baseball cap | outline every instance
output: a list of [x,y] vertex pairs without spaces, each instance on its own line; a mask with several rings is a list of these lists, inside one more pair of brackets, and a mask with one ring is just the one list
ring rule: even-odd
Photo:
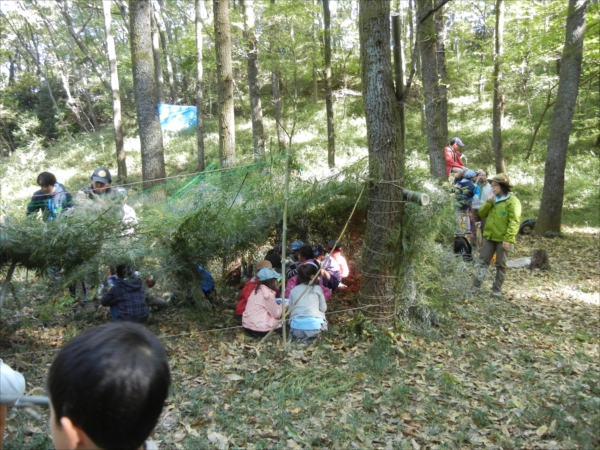
[[324,253],[324,249],[322,245],[318,244],[315,244],[313,247],[313,252],[315,257],[320,255]]
[[296,251],[298,250],[304,245],[302,241],[300,240],[296,240],[292,243],[291,248],[292,251]]
[[280,279],[281,277],[282,276],[271,268],[267,267],[264,267],[257,272],[257,277],[260,281],[264,281],[272,279]]
[[113,182],[112,181],[112,180],[110,172],[107,168],[101,167],[95,169],[92,175],[91,179],[95,182],[100,182],[105,184]]
[[474,178],[475,177],[478,175],[477,172],[476,172],[472,170],[468,170],[465,174],[464,177],[468,179]]
[[455,144],[455,143],[460,147],[464,147],[465,145],[460,138],[456,137],[455,137],[451,139],[450,144],[451,145]]

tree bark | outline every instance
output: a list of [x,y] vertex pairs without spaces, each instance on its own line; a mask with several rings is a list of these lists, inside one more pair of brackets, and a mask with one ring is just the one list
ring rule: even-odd
[[247,59],[249,92],[253,137],[254,153],[254,160],[257,161],[264,156],[265,150],[265,146],[263,120],[262,107],[260,95],[260,89],[258,77],[259,73],[258,68],[258,51],[255,31],[254,0],[242,0],[241,3],[244,14],[244,18],[246,38],[248,42],[248,55]]
[[335,168],[335,143],[334,120],[332,87],[331,52],[331,18],[329,4],[329,0],[322,0],[324,16],[324,42],[325,70],[325,88],[327,124],[328,146],[328,162],[329,168]]
[[503,153],[502,130],[502,124],[505,106],[504,101],[504,95],[502,83],[503,74],[502,71],[503,47],[504,21],[505,4],[503,0],[496,0],[496,7],[495,42],[493,78],[494,82],[493,109],[492,130],[493,134],[492,139],[492,145],[494,152],[495,164],[497,173],[505,173],[505,163]]
[[369,151],[369,176],[371,180],[367,227],[365,235],[362,263],[362,277],[359,301],[371,307],[365,310],[374,319],[383,322],[393,321],[395,317],[395,293],[399,262],[398,254],[401,250],[401,237],[400,228],[402,213],[403,142],[399,125],[400,117],[398,103],[395,97],[392,73],[390,46],[390,2],[386,0],[359,0],[359,30],[362,86],[367,128]]
[[162,65],[160,47],[160,39],[157,25],[156,24],[155,16],[151,16],[151,23],[152,49],[153,55],[154,69],[155,77],[157,85],[157,89],[158,103],[163,104],[165,103],[164,86],[164,82]]
[[539,214],[536,223],[535,230],[538,235],[544,236],[546,232],[560,232],[561,228],[562,212],[564,193],[564,175],[569,139],[574,111],[579,89],[579,81],[583,56],[583,45],[586,22],[586,10],[589,0],[569,0],[568,14],[566,22],[566,34],[561,61],[561,68],[557,95],[552,118],[548,140],[544,184]]
[[439,95],[441,135],[442,142],[444,143],[448,142],[448,108],[447,85],[446,55],[445,48],[445,41],[446,37],[444,9],[442,7],[434,16],[437,41],[437,64],[439,80]]
[[107,50],[110,69],[110,80],[112,96],[113,110],[113,125],[114,129],[118,172],[118,182],[125,182],[127,178],[126,154],[125,154],[121,111],[120,88],[118,76],[118,69],[116,51],[114,40],[112,33],[112,17],[110,7],[110,2],[103,2],[103,6],[105,29]]
[[233,165],[235,156],[235,132],[233,86],[233,74],[231,54],[231,36],[229,18],[229,0],[213,0],[216,56],[219,112],[219,143],[220,159],[222,167],[229,167]]
[[[430,172],[432,176],[441,180],[446,180],[445,159],[443,149],[445,142],[442,138],[438,77],[436,36],[433,17],[430,13],[433,5],[431,0],[417,0],[418,9],[417,14],[417,35],[420,42],[421,66],[422,78],[424,93],[425,119],[425,131],[427,136],[430,165]],[[425,20],[422,19],[429,14]]]
[[197,125],[197,144],[198,172],[202,172],[205,168],[204,127],[202,111],[203,111],[203,100],[202,96],[203,80],[203,28],[202,13],[204,0],[195,0],[195,18],[196,40],[197,65],[196,82]]
[[130,16],[130,39],[134,87],[137,110],[137,115],[141,147],[142,167],[142,174],[145,190],[162,183],[166,175],[165,169],[163,143],[157,104],[158,103],[152,51],[151,32],[151,26],[152,6],[150,2],[143,0],[129,0]]

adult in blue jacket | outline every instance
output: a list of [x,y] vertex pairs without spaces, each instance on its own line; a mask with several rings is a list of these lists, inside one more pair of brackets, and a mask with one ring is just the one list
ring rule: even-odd
[[42,212],[42,217],[44,221],[53,221],[63,211],[73,207],[73,200],[71,195],[62,184],[58,183],[55,175],[49,172],[41,172],[37,178],[37,184],[42,188],[33,194],[27,208],[27,215],[32,215],[40,211]]

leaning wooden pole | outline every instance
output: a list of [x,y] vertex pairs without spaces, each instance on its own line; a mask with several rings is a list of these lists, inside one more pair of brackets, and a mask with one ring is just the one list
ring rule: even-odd
[[[291,138],[290,143],[286,149],[285,177],[284,196],[283,224],[282,241],[281,246],[283,253],[287,247],[286,241],[287,237],[287,214],[289,195],[289,159],[291,144]],[[281,304],[282,308],[282,326],[283,344],[284,350],[287,346],[286,331],[286,301],[285,296],[286,282],[285,259],[282,259],[282,285],[281,283],[282,300]]]

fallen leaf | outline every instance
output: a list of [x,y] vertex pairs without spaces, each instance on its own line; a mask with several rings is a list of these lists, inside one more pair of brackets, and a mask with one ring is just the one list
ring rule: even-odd
[[547,432],[548,428],[546,425],[542,425],[536,430],[536,434],[540,437],[541,437]]
[[234,381],[239,381],[244,379],[243,377],[237,374],[228,374],[227,377],[229,380]]

